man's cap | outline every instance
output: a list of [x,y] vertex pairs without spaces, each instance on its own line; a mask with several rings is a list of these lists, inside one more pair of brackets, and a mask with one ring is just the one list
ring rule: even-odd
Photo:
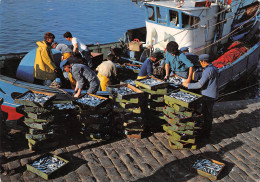
[[183,52],[184,51],[188,51],[190,49],[187,47],[183,47],[179,50]]
[[157,58],[157,53],[156,52],[152,52],[151,55],[151,57]]
[[203,61],[202,60],[208,61],[209,59],[209,55],[207,54],[201,54],[199,57],[199,61]]
[[59,43],[56,42],[53,42],[52,45],[52,46]]
[[64,66],[68,64],[69,64],[68,59],[64,60],[60,62],[60,67],[62,71],[64,70]]

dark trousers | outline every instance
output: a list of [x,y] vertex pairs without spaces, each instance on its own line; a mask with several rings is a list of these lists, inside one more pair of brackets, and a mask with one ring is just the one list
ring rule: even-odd
[[204,122],[202,128],[202,135],[207,137],[207,136],[209,137],[210,136],[210,132],[212,127],[213,118],[212,113],[215,100],[215,99],[208,97],[204,96],[203,100],[202,101],[202,111],[201,111],[203,115],[203,118]]
[[82,51],[82,54],[85,64],[90,68],[94,67],[93,66],[91,55],[90,51],[84,51],[86,50]]

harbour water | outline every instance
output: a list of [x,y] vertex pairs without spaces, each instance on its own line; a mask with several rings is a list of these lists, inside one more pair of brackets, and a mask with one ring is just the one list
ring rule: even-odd
[[102,43],[117,42],[120,37],[123,36],[124,32],[129,29],[145,26],[144,13],[144,9],[129,0],[75,0],[71,1],[67,0],[39,0],[35,1],[27,0],[21,0],[17,1],[13,0],[0,0],[0,54],[7,53],[12,53],[27,52],[36,47],[36,41],[43,40],[44,33],[51,32],[56,36],[55,41],[68,44],[68,42],[63,38],[63,34],[67,31],[71,32],[73,36],[77,37],[87,44],[96,44],[96,42]]

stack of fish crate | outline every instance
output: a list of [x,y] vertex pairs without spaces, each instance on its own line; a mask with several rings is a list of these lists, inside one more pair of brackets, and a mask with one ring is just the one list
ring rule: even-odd
[[134,138],[141,139],[144,130],[145,124],[145,119],[142,114],[143,113],[145,112],[144,104],[146,99],[145,98],[144,92],[129,84],[126,84],[122,83],[124,84],[112,85],[107,87],[107,91],[113,94],[109,97],[114,101],[114,114],[117,115],[117,121],[118,121],[117,125],[124,135],[125,135],[129,138]]
[[168,83],[156,78],[152,76],[152,77],[141,79],[135,80],[135,84],[137,85],[139,89],[145,92],[148,98],[147,107],[148,109],[147,116],[149,119],[149,121],[154,121],[154,123],[150,122],[149,124],[152,125],[156,125],[160,123],[159,121],[164,118],[162,113],[164,106],[165,108],[164,95],[167,94],[168,87]]
[[200,113],[196,111],[197,105],[200,103],[202,96],[182,89],[178,89],[173,92],[165,95],[164,94],[164,99],[167,106],[163,110],[165,120],[168,124],[163,124],[163,130],[167,132],[167,138],[172,149],[196,149],[195,139],[199,132],[201,128],[201,122],[203,117]]
[[74,100],[74,104],[78,105],[81,108],[77,117],[80,123],[81,123],[80,132],[84,137],[85,139],[90,140],[109,140],[111,137],[111,132],[112,126],[111,128],[112,112],[112,106],[110,100],[110,99],[103,97],[91,94],[82,94],[78,99]]
[[29,148],[32,150],[38,150],[47,148],[52,147],[57,145],[59,140],[57,139],[67,132],[64,121],[69,115],[70,111],[76,112],[76,106],[70,102],[66,101],[55,103],[54,99],[55,99],[56,95],[51,93],[34,91],[28,91],[16,98],[14,102],[24,105],[23,109],[25,113],[24,124],[29,127],[29,130],[25,137],[28,141]]

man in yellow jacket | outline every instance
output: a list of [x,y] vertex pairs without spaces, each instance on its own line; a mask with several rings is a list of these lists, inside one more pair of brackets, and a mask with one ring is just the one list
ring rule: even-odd
[[44,35],[44,41],[39,41],[36,43],[39,47],[37,48],[36,53],[34,68],[34,83],[41,84],[43,84],[44,80],[53,80],[57,77],[56,76],[57,69],[54,63],[54,60],[53,55],[51,49],[52,49],[51,45],[53,42],[55,38],[55,37],[52,33],[48,32]]

